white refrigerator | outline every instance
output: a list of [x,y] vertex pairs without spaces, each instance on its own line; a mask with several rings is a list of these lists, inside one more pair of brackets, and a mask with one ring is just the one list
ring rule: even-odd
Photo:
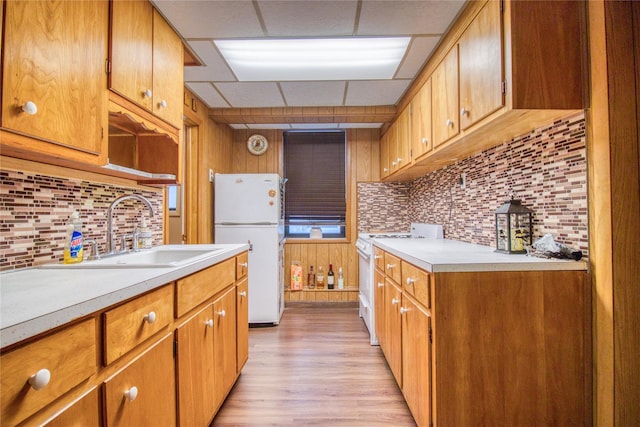
[[249,324],[279,324],[284,308],[284,235],[281,190],[281,177],[276,174],[216,174],[214,180],[214,193],[215,207],[214,211],[215,243],[250,243],[248,276],[249,284]]

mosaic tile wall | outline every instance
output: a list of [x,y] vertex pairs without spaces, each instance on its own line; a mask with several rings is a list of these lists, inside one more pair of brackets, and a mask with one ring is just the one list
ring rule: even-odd
[[410,186],[406,183],[361,182],[357,184],[358,202],[358,232],[372,232],[376,231],[387,232],[408,232],[410,229],[410,223],[408,207],[409,205],[409,192]]
[[104,253],[106,244],[107,210],[113,200],[122,195],[135,193],[143,196],[151,201],[155,213],[149,222],[148,209],[138,201],[127,201],[119,204],[114,212],[114,230],[117,236],[132,233],[139,224],[143,213],[147,218],[147,224],[153,233],[153,245],[163,244],[163,191],[141,191],[137,188],[128,188],[77,180],[45,176],[12,171],[0,170],[0,270],[9,270],[62,261],[66,223],[74,210],[78,211],[83,222],[84,239],[95,239],[98,243],[100,252]]
[[[495,246],[495,209],[510,197],[512,193],[534,212],[534,238],[551,233],[556,240],[581,250],[586,254],[588,249],[587,173],[585,123],[584,114],[566,118],[444,168],[421,177],[409,183],[408,219],[412,222],[442,223],[446,238],[491,246]],[[373,210],[378,196],[371,196],[368,191],[362,191],[359,185],[359,202]],[[466,188],[462,190],[458,184],[461,171],[466,173]],[[370,212],[358,228],[366,228],[368,217],[376,217]],[[406,225],[404,219],[395,225],[403,230]]]

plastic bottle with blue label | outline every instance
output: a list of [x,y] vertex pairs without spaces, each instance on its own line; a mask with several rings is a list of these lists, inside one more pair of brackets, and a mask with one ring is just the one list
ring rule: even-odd
[[69,220],[66,226],[66,237],[63,256],[63,263],[70,264],[82,262],[83,258],[83,245],[82,222],[77,211],[74,211]]

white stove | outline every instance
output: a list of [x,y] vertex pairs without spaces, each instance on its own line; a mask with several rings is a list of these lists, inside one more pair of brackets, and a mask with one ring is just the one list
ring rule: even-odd
[[356,245],[359,257],[359,314],[365,323],[370,333],[370,341],[371,345],[379,345],[375,331],[374,286],[375,261],[373,263],[373,241],[377,238],[443,238],[443,229],[441,225],[420,223],[411,223],[411,232],[381,232],[359,233]]

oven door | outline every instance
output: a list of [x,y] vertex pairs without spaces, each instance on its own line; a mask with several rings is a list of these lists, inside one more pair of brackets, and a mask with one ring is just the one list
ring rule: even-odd
[[356,243],[359,260],[359,313],[370,333],[370,341],[371,345],[378,345],[374,327],[375,323],[374,317],[373,296],[373,275],[375,266],[372,260],[372,256],[366,252],[371,251],[371,245],[365,242],[364,247],[360,241]]

